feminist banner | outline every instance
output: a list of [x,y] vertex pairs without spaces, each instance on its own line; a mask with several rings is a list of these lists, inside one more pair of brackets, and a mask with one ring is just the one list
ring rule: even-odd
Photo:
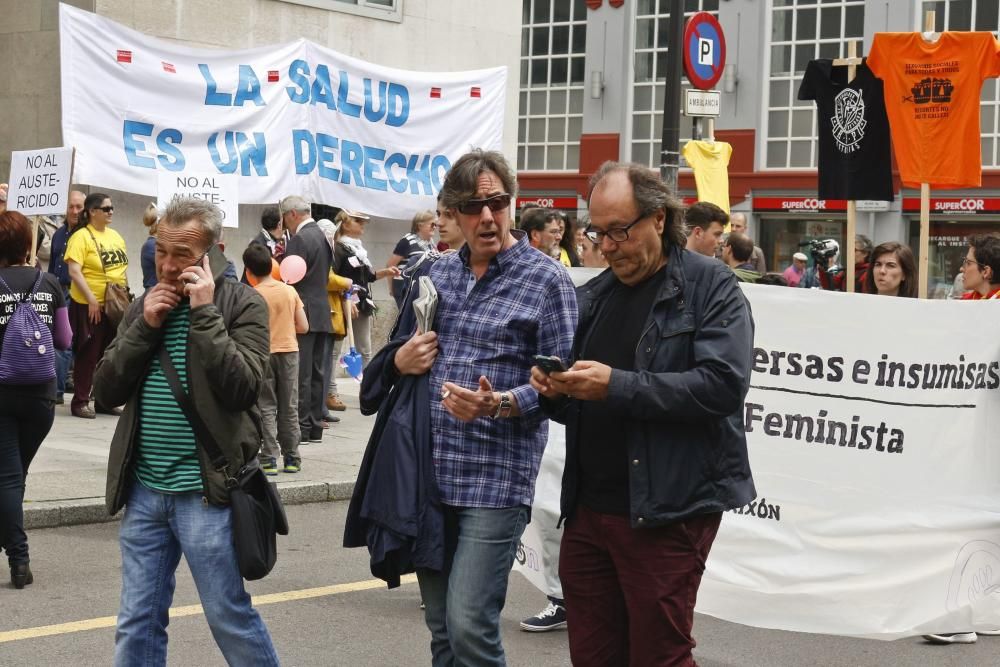
[[[786,630],[892,639],[921,633],[1000,628],[1000,448],[996,444],[1000,415],[1000,311],[987,303],[928,301],[744,285],[756,322],[752,383],[742,414],[758,496],[751,504],[726,513],[699,592],[697,611],[742,624]],[[522,552],[541,559],[541,544],[527,544]],[[535,502],[551,504],[559,500],[543,493]]]
[[500,149],[502,139],[506,68],[444,73],[415,72],[384,67],[349,57],[308,41],[237,51],[195,49],[145,35],[96,15],[61,4],[60,31],[64,144],[76,147],[75,181],[155,196],[160,173],[237,175],[241,203],[275,203],[284,195],[299,194],[311,200],[391,218],[408,218],[417,210],[431,208],[450,164],[472,147]]

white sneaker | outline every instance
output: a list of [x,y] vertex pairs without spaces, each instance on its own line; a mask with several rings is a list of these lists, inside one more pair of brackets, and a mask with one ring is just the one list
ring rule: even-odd
[[995,629],[993,630],[981,631],[977,631],[977,635],[990,636],[1000,636],[1000,629]]
[[940,634],[933,634],[923,635],[923,638],[930,643],[939,644],[971,644],[977,641],[977,632],[966,632],[964,633]]

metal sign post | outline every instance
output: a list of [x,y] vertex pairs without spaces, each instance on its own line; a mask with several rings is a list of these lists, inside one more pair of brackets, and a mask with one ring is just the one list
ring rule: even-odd
[[667,55],[667,70],[664,83],[664,107],[661,140],[661,152],[660,173],[661,177],[671,190],[676,193],[679,161],[680,86],[682,71],[682,48],[684,33],[683,0],[670,0],[669,27],[670,40]]
[[[706,12],[698,12],[689,20],[683,34],[684,69],[688,79],[696,89],[685,91],[685,115],[694,118],[693,135],[696,139],[715,140],[714,118],[720,115],[721,107],[721,93],[712,89],[722,76],[725,67],[726,49],[725,37],[721,26],[714,16]],[[707,118],[707,131],[702,133],[701,118]]]

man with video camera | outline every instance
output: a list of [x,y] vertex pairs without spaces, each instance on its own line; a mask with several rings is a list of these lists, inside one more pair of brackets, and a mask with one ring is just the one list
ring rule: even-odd
[[[846,275],[844,267],[839,264],[839,244],[833,239],[802,241],[800,247],[808,246],[815,265],[805,273],[799,287],[837,291],[846,291]],[[872,242],[867,236],[859,234],[855,236],[855,293],[865,292],[865,280],[869,266],[868,258],[872,249]]]

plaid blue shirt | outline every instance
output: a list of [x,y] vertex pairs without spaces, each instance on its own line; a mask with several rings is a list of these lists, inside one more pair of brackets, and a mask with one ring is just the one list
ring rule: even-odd
[[[452,506],[498,508],[531,505],[540,461],[547,440],[548,424],[539,407],[537,393],[528,385],[534,354],[555,355],[569,361],[578,315],[574,287],[565,268],[529,245],[521,232],[515,230],[516,244],[493,258],[485,274],[476,281],[468,265],[468,248],[441,258],[431,267],[430,276],[440,296],[436,318],[439,352],[430,373],[431,419],[435,471],[443,502]],[[480,375],[487,376],[495,391],[511,391],[522,414],[518,417],[494,419],[484,416],[466,424],[450,415],[440,403],[442,384],[447,381],[476,391]]]

